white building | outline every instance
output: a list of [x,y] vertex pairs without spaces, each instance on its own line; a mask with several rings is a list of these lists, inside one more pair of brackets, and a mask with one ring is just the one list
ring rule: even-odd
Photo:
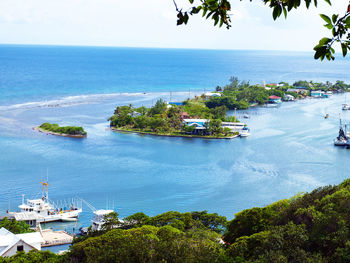
[[293,98],[295,97],[289,94],[286,94],[284,97],[284,101],[294,101],[295,98]]
[[[211,120],[205,119],[184,119],[183,121],[186,126],[191,126],[195,127],[195,130],[206,130],[207,128],[208,122]],[[228,128],[232,131],[239,131],[243,129],[246,125],[245,123],[237,122],[222,122],[221,126],[223,127],[221,128]]]
[[220,97],[223,95],[220,93],[216,93],[208,92],[203,95],[206,97],[204,98],[209,99],[213,97]]
[[33,249],[37,250],[41,250],[41,244],[44,243],[44,239],[42,237],[39,232],[28,233],[22,234],[14,234],[6,229],[2,227],[0,230],[0,256],[7,257],[15,255],[17,251],[21,251],[28,252]]

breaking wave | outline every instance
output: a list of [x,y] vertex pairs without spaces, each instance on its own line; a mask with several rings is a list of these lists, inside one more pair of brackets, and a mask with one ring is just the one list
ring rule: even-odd
[[[100,94],[78,95],[49,100],[28,102],[10,105],[0,106],[0,111],[14,110],[19,109],[46,108],[55,107],[66,107],[78,105],[83,104],[88,104],[97,103],[106,100],[116,98],[138,97],[146,99],[149,98],[149,99],[156,98],[164,96],[169,96],[169,92],[159,92],[155,93],[118,93]],[[179,96],[188,94],[188,92],[173,92],[172,95],[175,96]]]

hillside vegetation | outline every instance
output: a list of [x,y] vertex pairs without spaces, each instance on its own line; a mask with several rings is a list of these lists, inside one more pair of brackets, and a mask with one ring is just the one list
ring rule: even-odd
[[290,199],[282,200],[262,208],[257,207],[245,210],[236,214],[233,220],[227,222],[225,217],[214,214],[210,214],[205,211],[188,213],[169,212],[153,217],[140,213],[127,217],[121,228],[114,229],[115,224],[120,224],[117,218],[117,214],[111,215],[107,220],[107,225],[103,231],[95,232],[90,231],[88,236],[79,238],[75,240],[68,253],[63,256],[58,256],[45,252],[34,252],[27,254],[19,254],[10,258],[1,258],[0,262],[229,262],[233,263],[246,262],[350,262],[350,178],[339,185],[322,187],[308,193],[298,195]]

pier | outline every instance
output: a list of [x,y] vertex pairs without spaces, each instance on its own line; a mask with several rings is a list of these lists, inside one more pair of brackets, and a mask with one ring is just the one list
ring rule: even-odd
[[44,240],[44,243],[40,246],[45,247],[47,247],[60,245],[67,244],[71,244],[73,240],[73,236],[68,233],[64,231],[54,231],[50,229],[44,229],[46,230],[41,230],[40,232]]

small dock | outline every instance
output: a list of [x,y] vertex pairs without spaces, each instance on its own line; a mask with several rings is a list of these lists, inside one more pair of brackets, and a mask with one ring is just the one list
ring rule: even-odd
[[73,239],[73,236],[64,231],[54,231],[50,229],[46,229],[40,231],[43,238],[45,242],[40,246],[45,247],[55,246],[59,245],[68,244],[72,243]]

